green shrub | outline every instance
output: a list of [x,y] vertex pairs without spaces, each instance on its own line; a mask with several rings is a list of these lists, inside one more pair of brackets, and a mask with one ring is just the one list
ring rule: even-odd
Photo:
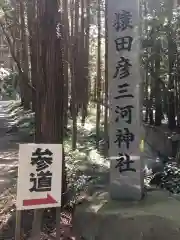
[[7,97],[11,99],[16,99],[18,94],[19,94],[18,79],[19,77],[18,73],[10,71],[9,75],[7,75],[2,79],[3,83],[2,88],[2,95],[3,97]]

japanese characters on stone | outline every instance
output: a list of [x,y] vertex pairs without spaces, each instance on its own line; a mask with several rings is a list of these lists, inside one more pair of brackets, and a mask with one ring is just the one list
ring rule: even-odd
[[[132,17],[132,13],[126,10],[122,10],[115,13],[114,18],[113,27],[117,34],[117,36],[114,40],[115,47],[117,54],[118,52],[119,59],[116,64],[114,71],[113,80],[117,82],[117,92],[115,96],[114,95],[114,100],[117,102],[115,108],[114,112],[116,116],[114,120],[117,126],[116,133],[114,137],[114,144],[116,144],[119,150],[118,156],[116,159],[116,163],[115,167],[120,173],[129,171],[136,172],[136,169],[132,167],[134,162],[131,158],[129,151],[131,143],[135,140],[135,136],[132,131],[131,127],[132,119],[132,111],[134,108],[133,104],[133,100],[134,96],[129,90],[131,83],[128,78],[131,74],[131,68],[134,66],[130,59],[126,56],[125,52],[130,52],[132,48],[133,38],[129,33],[133,31]],[[124,105],[120,105],[121,99],[125,99],[126,98],[132,101],[132,104]],[[127,127],[120,129],[120,120],[124,121],[127,125]],[[122,152],[122,143],[125,146],[126,152]],[[131,31],[125,31],[129,29]],[[125,33],[128,32],[128,34]]]
[[28,190],[31,192],[47,192],[51,191],[52,179],[52,173],[49,168],[53,161],[53,154],[49,149],[45,149],[37,148],[32,154],[31,161],[31,165],[34,166],[35,166],[35,172],[30,173],[30,182],[32,183],[32,187]]

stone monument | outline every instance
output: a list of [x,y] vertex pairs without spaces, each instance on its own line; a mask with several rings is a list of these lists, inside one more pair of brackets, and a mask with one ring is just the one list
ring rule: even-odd
[[139,10],[139,0],[109,0],[107,8],[108,32],[108,66],[110,113],[109,140],[109,158],[111,163],[110,172],[110,194],[112,199],[121,200],[140,200],[143,195],[143,170],[144,168],[140,150],[140,144],[142,135],[141,116],[141,82],[139,56],[140,52],[139,27],[140,23]]

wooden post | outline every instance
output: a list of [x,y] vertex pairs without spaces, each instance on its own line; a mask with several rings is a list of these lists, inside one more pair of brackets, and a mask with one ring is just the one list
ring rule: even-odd
[[60,220],[61,214],[61,208],[59,207],[57,208],[56,209],[56,240],[60,240],[61,234],[60,226],[60,222],[61,218]]
[[40,238],[41,231],[42,217],[44,210],[42,209],[36,209],[38,210],[34,210],[34,217],[32,227],[32,231],[31,240],[39,240]]
[[20,240],[21,238],[21,211],[17,210],[16,213],[16,221],[15,236],[15,240]]
[[110,194],[113,199],[141,200],[143,194],[143,161],[141,157],[140,148],[142,126],[141,125],[141,82],[139,58],[139,54],[140,50],[139,45],[139,0],[108,0],[108,67],[110,114],[109,139],[109,157],[111,162],[110,175]]

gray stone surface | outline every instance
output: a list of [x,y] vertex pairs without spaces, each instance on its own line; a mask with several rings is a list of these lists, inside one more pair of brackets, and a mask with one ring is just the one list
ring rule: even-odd
[[167,192],[159,191],[153,191],[155,192],[150,192],[146,198],[139,202],[127,202],[113,201],[109,200],[108,194],[105,192],[100,192],[90,197],[87,203],[83,204],[76,209],[73,222],[74,230],[76,233],[81,235],[86,240],[157,240],[176,240],[180,239],[180,202],[170,196]]
[[[111,163],[110,166],[110,194],[112,199],[123,199],[140,200],[142,196],[144,187],[143,186],[143,171],[144,167],[140,156],[141,128],[140,107],[141,109],[141,80],[139,64],[139,33],[138,29],[139,19],[139,0],[110,0],[108,6],[107,12],[108,26],[108,32],[109,36],[108,43],[108,68],[109,90],[109,108],[110,112],[109,125],[109,158]],[[128,28],[124,31],[118,30],[117,32],[112,23],[116,22],[116,13],[122,12],[120,10],[130,11],[133,28]],[[117,73],[117,77],[114,77],[116,67],[122,53],[124,54],[125,58],[128,58],[132,65],[130,69],[130,74],[125,78],[119,79],[119,72]],[[115,44],[115,40],[118,40],[119,37],[126,37],[130,35],[133,39],[131,46],[131,52],[126,49],[116,50],[119,43]],[[129,123],[129,117],[122,111],[125,109],[118,109],[117,106],[122,108],[130,106],[131,115],[131,120]],[[128,85],[122,85],[128,82]],[[129,96],[125,95],[127,94],[132,94]]]

